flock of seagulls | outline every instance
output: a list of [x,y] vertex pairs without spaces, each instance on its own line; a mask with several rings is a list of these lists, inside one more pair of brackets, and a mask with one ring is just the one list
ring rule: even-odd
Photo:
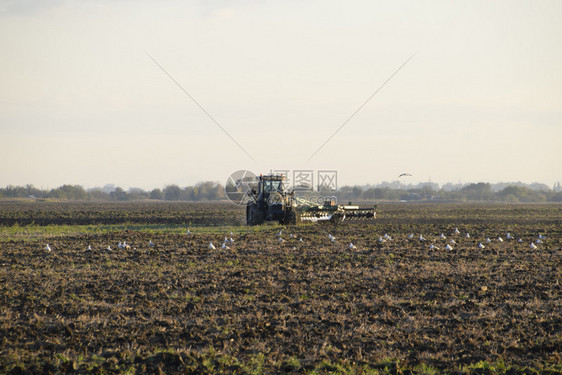
[[[447,236],[442,232],[438,237],[432,241],[429,246],[429,250],[440,250],[439,243],[443,244],[446,251],[451,251],[457,243],[453,238],[447,241]],[[234,234],[231,230],[229,234],[225,236],[220,248],[224,250],[230,250],[235,241],[233,237]],[[531,242],[529,246],[532,251],[538,249],[538,245],[543,244],[547,237],[539,233],[537,238]],[[407,240],[412,241],[418,240],[421,243],[428,241],[421,233],[417,237],[413,232],[407,236]],[[378,237],[378,243],[383,244],[394,240],[389,234],[385,233],[384,235]],[[486,249],[484,242],[491,245],[494,241],[487,236],[484,241],[477,242],[478,249]],[[131,246],[125,241],[119,241],[117,247],[119,250],[130,250]],[[277,243],[283,244],[287,241],[282,237],[283,233],[283,228],[276,235]],[[336,237],[328,232],[327,240],[333,244],[336,244]],[[303,243],[304,241],[302,237],[298,237],[293,234],[289,234],[290,239]],[[510,241],[514,241],[516,237],[507,231],[505,238]],[[452,236],[456,236],[460,237],[461,233],[457,227],[452,232]],[[216,250],[217,248],[211,240],[208,245],[208,250]],[[350,242],[346,247],[351,250],[356,250],[357,246]],[[147,246],[151,248],[156,247],[156,244],[150,239]],[[47,243],[44,249],[47,252],[52,252],[51,246]],[[503,243],[504,239],[499,235],[494,242]],[[472,237],[467,231],[463,237],[467,239]],[[188,228],[186,233],[189,237],[194,234]],[[89,244],[86,251],[91,251],[94,249]],[[525,243],[520,237],[517,241],[519,243]],[[106,249],[112,251],[111,245],[108,245]]]
[[126,241],[122,241],[124,242],[119,242],[118,247],[120,249],[129,249],[131,248],[130,245],[127,244]]
[[[448,251],[452,251],[457,243],[453,237],[447,241],[447,236],[442,232],[437,239],[430,241],[429,250],[441,250],[438,240],[445,241],[443,249]],[[530,249],[535,250],[538,248],[537,244],[542,244],[546,236],[539,234],[537,239],[530,243]],[[407,237],[408,240],[415,241],[416,239],[421,243],[428,241],[421,233],[417,237],[414,233],[410,233]],[[468,231],[463,236],[458,228],[454,228],[452,235],[461,238],[471,239],[472,237]],[[382,236],[378,236],[378,243],[383,244],[393,240],[391,236],[386,233]],[[516,239],[510,232],[506,232],[506,239],[512,241]],[[482,241],[478,241],[476,246],[480,249],[485,249],[486,247]],[[336,241],[336,237],[328,233],[328,240],[333,243]],[[350,249],[357,249],[357,246],[350,242],[347,248]],[[503,243],[504,239],[499,235],[496,240],[497,243]],[[488,237],[484,241],[489,244],[495,242]],[[524,243],[523,239],[519,238],[516,242],[520,243]]]
[[[429,250],[441,250],[438,240],[444,241],[447,240],[447,236],[442,232],[437,239],[432,240],[429,246]],[[538,249],[537,244],[542,244],[546,236],[539,234],[537,239],[531,242],[529,246],[532,250]],[[407,236],[407,240],[415,241],[416,239],[421,243],[428,241],[421,233],[417,237],[413,232]],[[452,238],[444,243],[444,250],[452,251],[457,243],[454,238]],[[463,236],[458,228],[454,228],[452,235],[461,238],[471,239],[472,237],[467,231]],[[382,236],[378,236],[378,243],[383,244],[393,240],[391,236],[386,233]],[[506,240],[514,241],[515,237],[510,232],[506,232]],[[485,249],[486,247],[483,241],[478,241],[476,246],[480,249]],[[328,240],[333,243],[336,241],[336,237],[328,233]],[[350,242],[347,248],[350,249],[357,249],[357,246]],[[504,239],[499,235],[496,240],[497,243],[503,243]],[[489,244],[495,242],[488,237],[484,241]],[[517,243],[524,243],[523,239],[521,238],[517,239]]]
[[[546,236],[539,234],[537,239],[530,243],[530,248],[533,250],[539,248],[535,245],[545,243],[541,240],[546,238]],[[453,246],[457,244],[457,243],[453,238],[446,244],[445,249],[448,250],[453,250]],[[515,238],[510,232],[506,232],[506,239],[511,240],[515,240]],[[485,249],[486,247],[482,241],[477,242],[477,247],[481,249]],[[458,228],[454,228],[452,235],[460,235],[461,233]],[[429,248],[431,250],[439,250],[439,247],[438,247],[432,243]],[[439,236],[439,240],[446,240],[447,238],[443,232]],[[419,242],[423,242],[427,240],[420,234],[418,238]],[[504,239],[499,235],[496,240],[499,243],[503,243]],[[488,237],[484,241],[489,244],[495,242]],[[406,237],[410,240],[414,239],[415,235],[412,233]],[[469,234],[467,231],[463,237],[467,238],[467,239],[471,238],[470,232]],[[524,243],[523,239],[521,237],[516,241],[519,243]],[[379,243],[380,241],[381,237],[379,237]],[[433,240],[434,243],[437,240]]]
[[[279,244],[283,244],[287,242],[286,241],[283,237],[282,239],[283,232],[282,228],[276,235],[277,241]],[[294,234],[290,233],[289,234],[289,239],[291,239],[296,240],[301,243],[303,243],[304,242],[301,236],[300,238],[299,236],[298,240],[295,238],[297,238]],[[335,237],[334,237],[329,234],[329,238],[332,243],[335,242]],[[296,249],[296,247],[293,247],[293,249]]]

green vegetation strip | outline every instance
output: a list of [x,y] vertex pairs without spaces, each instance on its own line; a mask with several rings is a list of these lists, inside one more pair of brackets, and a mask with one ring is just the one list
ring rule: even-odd
[[43,226],[35,225],[21,226],[16,224],[12,226],[0,226],[0,242],[19,241],[39,241],[50,238],[57,237],[77,236],[125,231],[132,231],[148,233],[156,233],[187,234],[188,229],[193,234],[203,234],[224,233],[232,230],[238,234],[243,233],[254,233],[271,230],[272,225],[268,225],[252,227],[244,226],[190,226],[170,224],[130,224],[108,225],[53,225]]
[[[263,353],[247,356],[244,360],[216,351],[212,346],[203,352],[192,352],[188,350],[165,349],[157,350],[145,356],[136,354],[128,350],[120,352],[109,351],[86,358],[82,356],[70,358],[62,354],[57,354],[50,360],[39,361],[30,365],[20,363],[16,358],[10,363],[0,365],[0,374],[45,372],[63,370],[63,372],[128,374],[143,373],[161,373],[242,374],[261,374],[273,372],[278,373],[329,374],[439,374],[439,369],[425,364],[412,366],[395,359],[389,359],[374,363],[359,361],[345,360],[310,362],[300,360],[294,357],[283,358],[271,364],[266,364],[266,357]],[[562,370],[561,366],[547,364],[538,368],[506,365],[502,360],[492,363],[482,361],[461,367],[454,373],[461,374],[559,374]]]

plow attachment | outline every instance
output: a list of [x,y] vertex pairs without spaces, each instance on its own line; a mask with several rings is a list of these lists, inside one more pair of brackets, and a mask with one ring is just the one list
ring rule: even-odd
[[372,208],[359,208],[359,206],[349,206],[331,204],[317,205],[312,204],[304,200],[298,199],[300,200],[295,207],[297,221],[306,222],[321,222],[328,221],[336,223],[351,220],[370,220],[376,218],[376,206]]
[[376,219],[376,206],[371,209],[360,208],[357,206],[343,206],[343,216],[341,221],[348,220],[361,220]]

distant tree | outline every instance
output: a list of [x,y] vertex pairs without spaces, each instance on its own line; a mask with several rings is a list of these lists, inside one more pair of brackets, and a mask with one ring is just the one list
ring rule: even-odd
[[508,194],[503,197],[503,201],[509,203],[516,203],[520,202],[519,198],[516,195],[512,194]]
[[363,198],[366,200],[374,200],[377,198],[376,195],[376,189],[371,187],[371,188],[366,189],[363,193]]
[[435,192],[439,190],[439,186],[437,183],[431,182],[422,182],[415,186],[415,189],[425,191],[431,191]]
[[492,190],[491,185],[488,183],[479,182],[481,183],[475,183],[464,186],[460,191],[466,200],[473,201],[478,201],[485,200],[489,201],[494,199],[494,194]]
[[159,200],[163,200],[164,198],[164,193],[159,189],[153,189],[149,194],[149,198],[152,199]]
[[534,182],[536,183],[531,183],[528,187],[533,190],[539,192],[548,192],[551,190],[546,184],[540,183]]
[[176,201],[180,200],[181,196],[181,190],[179,186],[175,185],[169,185],[164,188],[164,199],[168,201]]
[[76,185],[63,185],[59,187],[50,191],[48,195],[53,198],[75,200],[85,200],[89,197],[87,193],[82,186]]
[[501,200],[505,200],[509,197],[510,200],[514,199],[510,195],[514,196],[518,201],[523,202],[546,202],[546,196],[544,193],[536,192],[528,187],[518,186],[514,186],[512,185],[505,188],[495,195]]
[[397,200],[401,199],[404,194],[404,190],[395,189],[388,187],[378,187],[374,189],[374,195],[377,200]]
[[126,192],[120,187],[116,187],[115,190],[110,193],[109,194],[111,199],[113,200],[120,201],[124,201],[128,200],[128,197]]
[[183,188],[181,194],[181,199],[187,201],[191,201],[195,200],[194,197],[194,187],[192,186],[187,186]]
[[101,188],[93,188],[88,191],[88,196],[89,194],[90,199],[101,200],[108,200],[111,198],[110,197],[109,193],[104,192]]
[[24,197],[26,196],[26,192],[24,188],[20,186],[18,186],[8,185],[4,190],[4,195],[7,197],[13,198],[20,197]]
[[553,202],[562,202],[562,191],[561,191],[554,193],[554,192],[548,196],[548,201]]
[[343,186],[338,190],[337,195],[339,201],[348,201],[353,199],[353,186],[349,186],[345,185],[347,186]]
[[149,193],[148,193],[142,189],[138,188],[129,188],[127,192],[127,200],[139,200],[148,199],[149,197]]
[[213,182],[207,181],[196,184],[193,188],[193,196],[194,200],[216,200],[225,198],[224,189],[220,184]]

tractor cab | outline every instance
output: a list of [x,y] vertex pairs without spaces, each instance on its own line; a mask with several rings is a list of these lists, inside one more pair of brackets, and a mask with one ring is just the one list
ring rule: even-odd
[[253,203],[249,204],[247,208],[247,221],[249,225],[253,225],[260,224],[264,221],[277,221],[284,222],[287,216],[287,211],[288,199],[284,184],[284,175],[260,175],[257,186],[257,190],[251,191],[254,198]]
[[285,192],[283,181],[283,176],[260,176],[259,190],[258,195],[263,195],[265,199],[269,199],[273,195],[279,194],[283,195]]

